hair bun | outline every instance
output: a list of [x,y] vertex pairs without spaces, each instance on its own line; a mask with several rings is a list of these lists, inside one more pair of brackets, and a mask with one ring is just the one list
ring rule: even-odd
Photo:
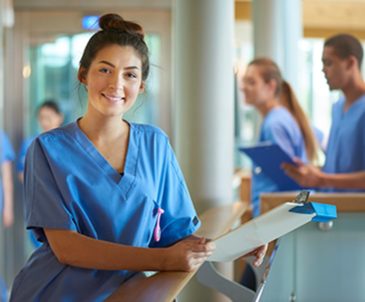
[[129,21],[124,20],[120,15],[110,13],[112,14],[106,14],[100,17],[99,20],[99,25],[102,30],[109,31],[126,32],[131,34],[135,34],[141,36],[142,38],[144,37],[144,33],[143,29],[139,24]]

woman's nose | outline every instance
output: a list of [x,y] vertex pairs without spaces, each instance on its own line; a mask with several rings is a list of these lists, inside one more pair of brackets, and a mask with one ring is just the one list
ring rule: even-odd
[[124,83],[124,79],[122,74],[114,74],[114,76],[110,78],[109,86],[110,86],[116,89],[121,88],[123,87]]

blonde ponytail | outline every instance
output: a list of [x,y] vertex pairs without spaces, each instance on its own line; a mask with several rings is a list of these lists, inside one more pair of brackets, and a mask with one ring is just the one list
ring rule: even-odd
[[313,130],[303,110],[300,105],[292,88],[289,83],[283,80],[281,89],[280,98],[281,104],[290,112],[297,122],[303,136],[305,143],[307,156],[310,162],[316,162],[318,158],[317,151],[318,153],[318,144],[315,138]]

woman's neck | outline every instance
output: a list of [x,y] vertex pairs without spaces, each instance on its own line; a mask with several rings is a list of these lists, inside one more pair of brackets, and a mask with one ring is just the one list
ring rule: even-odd
[[265,102],[258,105],[256,105],[257,110],[258,110],[263,117],[264,117],[274,108],[281,106],[279,102],[276,98],[270,100]]
[[118,116],[114,117],[95,117],[90,114],[86,113],[78,122],[80,128],[93,142],[100,141],[112,141],[119,138],[123,135],[128,134],[128,124],[119,117]]

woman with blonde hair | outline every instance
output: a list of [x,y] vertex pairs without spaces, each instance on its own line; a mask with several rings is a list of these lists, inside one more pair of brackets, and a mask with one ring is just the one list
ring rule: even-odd
[[[278,144],[289,156],[298,158],[305,162],[315,162],[317,153],[317,144],[311,126],[294,93],[292,88],[283,78],[279,68],[275,62],[268,58],[258,58],[250,62],[242,79],[240,89],[244,94],[246,103],[254,106],[259,112],[263,118],[260,133],[259,142],[269,142]],[[252,188],[253,216],[257,216],[260,212],[259,195],[264,192],[270,192],[279,191],[278,186],[268,177],[257,169],[253,169]]]

